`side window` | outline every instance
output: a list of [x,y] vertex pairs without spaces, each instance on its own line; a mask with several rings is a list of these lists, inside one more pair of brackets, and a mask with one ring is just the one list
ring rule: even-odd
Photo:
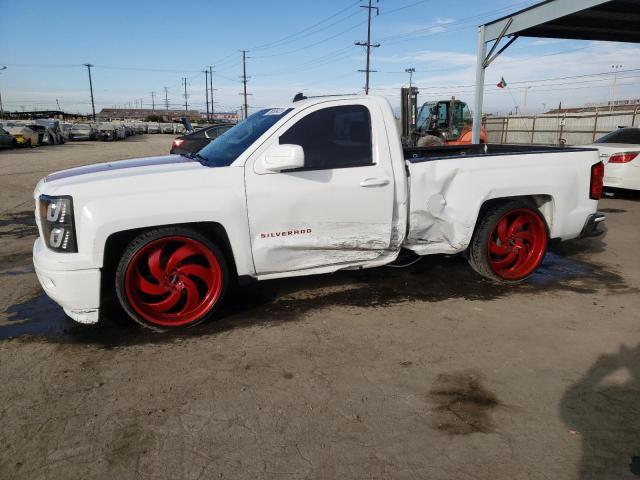
[[361,105],[351,105],[325,108],[312,113],[301,119],[279,138],[279,144],[296,144],[302,146],[305,156],[305,170],[340,168],[369,165],[373,163],[370,114],[368,109]]

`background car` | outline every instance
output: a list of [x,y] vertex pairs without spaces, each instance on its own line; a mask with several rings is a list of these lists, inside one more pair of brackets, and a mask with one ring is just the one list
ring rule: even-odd
[[70,138],[70,133],[74,125],[75,124],[69,123],[60,123],[60,128],[62,132],[63,138],[65,142],[69,140]]
[[57,136],[55,132],[50,128],[48,126],[35,123],[29,123],[25,125],[25,126],[37,133],[38,139],[38,144],[43,145],[55,145],[57,142]]
[[98,136],[99,136],[101,140],[108,141],[112,141],[117,140],[118,136],[116,129],[114,125],[110,123],[105,122],[103,123],[99,123],[97,127],[98,132]]
[[147,131],[149,134],[156,133],[160,133],[160,124],[156,122],[149,122],[147,126]]
[[616,130],[605,135],[587,147],[595,147],[599,149],[601,159],[605,165],[604,187],[635,190],[640,190],[640,128],[628,127]]
[[77,124],[73,124],[69,133],[69,139],[73,141],[84,140],[96,140],[96,130],[93,124],[87,123],[79,123]]
[[6,131],[1,127],[0,128],[0,148],[13,148],[17,146],[17,141],[10,133]]
[[219,124],[217,125],[209,126],[188,134],[180,136],[174,139],[170,153],[173,154],[187,154],[197,152],[203,148],[216,138],[234,126],[236,124]]
[[18,146],[28,147],[35,146],[39,144],[39,138],[37,132],[28,127],[24,125],[11,122],[3,124],[4,129],[15,138]]
[[37,119],[33,122],[37,125],[44,126],[47,128],[47,132],[49,143],[54,145],[59,144],[65,143],[64,135],[60,126],[59,120],[51,119]]

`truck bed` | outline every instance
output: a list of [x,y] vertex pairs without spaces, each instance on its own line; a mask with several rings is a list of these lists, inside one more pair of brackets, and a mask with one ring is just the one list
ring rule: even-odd
[[453,145],[430,147],[403,147],[404,159],[412,163],[417,163],[421,162],[451,158],[468,157],[478,157],[521,154],[554,153],[565,153],[591,150],[584,148],[562,147],[554,146],[516,145],[512,144],[469,144],[465,145]]
[[403,149],[407,166],[409,190],[409,227],[404,246],[419,254],[463,252],[469,245],[481,207],[485,201],[502,198],[525,198],[536,205],[546,217],[550,238],[568,239],[578,236],[582,229],[586,218],[595,211],[596,201],[590,199],[589,187],[591,166],[600,160],[596,149],[538,146],[481,144]]

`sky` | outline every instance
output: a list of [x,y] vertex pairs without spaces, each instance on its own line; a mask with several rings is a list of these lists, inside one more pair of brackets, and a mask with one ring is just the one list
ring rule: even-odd
[[[86,63],[91,63],[96,108],[142,105],[151,109],[153,91],[157,108],[164,108],[166,86],[170,108],[184,108],[183,78],[187,79],[188,107],[205,111],[205,68],[213,64],[215,111],[236,111],[242,103],[242,49],[247,50],[247,71],[250,110],[287,104],[298,91],[311,95],[364,92],[365,49],[353,43],[367,40],[367,1],[336,0],[312,1],[303,0],[253,1],[191,0],[187,2],[148,0],[72,1],[0,0],[0,69],[0,92],[5,110],[61,109],[71,112],[89,112],[91,107]],[[536,3],[530,0],[373,0],[380,13],[372,17],[372,41],[381,45],[372,49],[370,94],[383,95],[397,108],[400,87],[408,85],[407,68],[415,68],[413,82],[420,90],[420,102],[455,97],[473,104],[477,37],[477,26]],[[492,113],[520,112],[536,113],[559,105],[574,106],[617,99],[640,98],[640,46],[619,43],[520,38],[486,70],[484,111]],[[502,77],[507,83],[505,90],[495,87]]]

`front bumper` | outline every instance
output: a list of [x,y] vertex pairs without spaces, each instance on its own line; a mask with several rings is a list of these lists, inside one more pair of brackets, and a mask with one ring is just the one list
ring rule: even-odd
[[48,250],[41,239],[37,237],[33,249],[33,261],[36,274],[41,285],[46,294],[63,308],[66,314],[76,321],[89,324],[98,322],[99,316],[101,271],[98,269],[64,270],[64,263],[55,261],[54,256],[60,257],[66,255]]
[[597,211],[596,213],[589,215],[581,232],[580,238],[584,238],[589,237],[598,236],[604,233],[599,227],[604,220],[606,219],[605,215]]

